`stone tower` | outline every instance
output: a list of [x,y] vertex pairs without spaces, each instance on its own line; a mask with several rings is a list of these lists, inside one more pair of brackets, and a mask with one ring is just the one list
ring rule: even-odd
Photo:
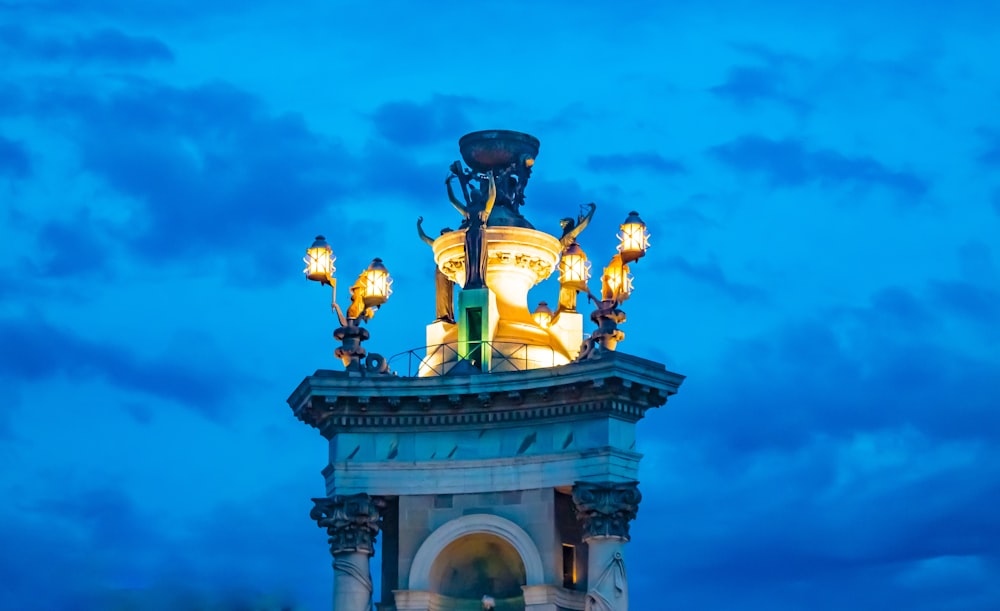
[[[467,221],[457,230],[426,241],[432,246],[438,269],[437,320],[427,326],[427,349],[389,363],[359,347],[368,334],[358,323],[369,320],[373,308],[349,310],[335,336],[345,342],[337,351],[347,371],[319,371],[303,380],[288,401],[298,419],[318,429],[329,442],[325,497],[314,499],[313,517],[328,533],[334,568],[334,610],[359,611],[370,609],[373,592],[369,566],[376,538],[381,535],[381,610],[627,610],[628,584],[624,560],[630,526],[640,502],[635,426],[648,409],[664,404],[684,379],[660,364],[615,351],[624,315],[619,307],[632,289],[627,265],[646,250],[643,224],[641,253],[628,244],[630,217],[622,227],[622,245],[602,277],[602,291],[591,317],[598,329],[585,340],[575,293],[587,291],[586,280],[573,278],[571,253],[583,254],[575,240],[591,217],[564,224],[561,237],[535,230],[519,212],[539,141],[516,132],[494,131],[469,134],[459,142],[468,171],[458,161],[451,167],[465,203],[449,185],[449,196]],[[560,306],[553,316],[542,308],[533,315],[527,308],[527,290],[559,267],[561,275]],[[451,287],[461,287],[455,309]],[[364,304],[382,305],[374,297]]]

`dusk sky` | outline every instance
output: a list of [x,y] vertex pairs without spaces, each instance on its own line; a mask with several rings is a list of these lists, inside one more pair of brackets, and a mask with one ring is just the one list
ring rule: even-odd
[[[379,256],[395,278],[395,293],[370,324],[369,350],[389,355],[420,346],[434,314],[433,259],[414,229],[420,215],[429,234],[461,220],[448,203],[443,184],[463,133],[510,128],[538,136],[541,146],[522,212],[537,228],[559,234],[558,221],[593,200],[598,212],[579,240],[598,270],[614,252],[615,233],[630,209],[639,211],[652,233],[649,255],[633,267],[635,287],[620,348],[688,376],[678,395],[639,423],[642,500],[627,555],[633,609],[748,610],[850,609],[983,610],[1000,608],[1000,8],[983,2],[629,2],[379,3],[251,0],[0,0],[0,385],[0,609],[329,609],[332,578],[326,535],[309,519],[310,497],[322,496],[326,445],[319,434],[296,420],[284,400],[315,369],[339,369],[328,290],[303,278],[301,258],[316,233],[328,236],[342,286]],[[531,302],[557,300],[555,276],[532,291]]]

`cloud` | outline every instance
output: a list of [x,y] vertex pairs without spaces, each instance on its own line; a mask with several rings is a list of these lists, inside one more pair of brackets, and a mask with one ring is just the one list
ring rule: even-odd
[[989,166],[1000,167],[1000,132],[988,129],[980,129],[979,133],[987,142],[986,150],[979,155],[979,161],[983,164]]
[[373,125],[380,136],[390,143],[404,147],[417,147],[455,139],[472,130],[472,124],[467,115],[467,109],[481,104],[476,98],[435,94],[430,100],[424,103],[401,101],[386,103],[376,109],[371,116]]
[[9,178],[26,178],[31,172],[31,163],[27,151],[24,146],[20,143],[0,135],[0,176],[5,176]]
[[718,97],[744,107],[764,102],[777,102],[800,114],[808,112],[812,106],[801,97],[789,93],[790,83],[797,74],[814,69],[813,63],[791,53],[779,52],[759,44],[743,43],[732,46],[741,53],[754,59],[757,63],[750,65],[738,65],[730,68],[723,83],[708,90]]
[[141,64],[152,62],[170,62],[174,58],[169,48],[162,42],[153,38],[129,35],[115,29],[103,29],[88,34],[72,36],[63,35],[48,37],[36,36],[23,28],[14,26],[0,27],[0,47],[9,54],[26,59],[57,62],[90,63]]
[[683,257],[675,256],[667,259],[663,264],[666,269],[672,269],[693,280],[711,287],[739,302],[758,301],[766,300],[766,295],[764,291],[757,287],[730,281],[718,263],[713,260],[702,264],[694,263]]
[[755,135],[747,135],[708,149],[709,156],[735,170],[744,173],[762,175],[773,187],[794,187],[813,184],[855,187],[881,187],[895,192],[912,200],[919,200],[929,188],[927,181],[914,173],[890,169],[873,158],[863,156],[851,157],[830,149],[809,150],[803,142],[793,139],[775,140]]
[[[939,302],[940,287],[932,283],[919,293],[892,286],[873,294],[867,306],[816,313],[815,318],[789,320],[756,337],[735,340],[712,367],[690,371],[678,397],[644,426],[642,485],[649,493],[640,510],[629,553],[638,558],[658,558],[657,572],[637,575],[633,591],[665,590],[672,605],[685,608],[879,608],[936,609],[964,601],[966,609],[989,609],[1000,597],[1000,519],[993,509],[1000,500],[1000,417],[994,408],[1000,392],[1000,364],[993,358],[975,357],[940,333],[947,315]],[[979,304],[978,296],[961,304]]]
[[[139,3],[129,0],[10,0],[0,3],[0,15],[7,14],[14,19],[46,19],[53,21],[70,18],[79,21],[95,18],[102,20],[122,20],[147,23],[151,25],[174,24],[189,25],[193,22],[217,15],[238,12],[243,17],[251,7],[241,0],[217,0],[211,3],[207,3],[190,0],[147,0]],[[255,5],[272,3],[268,0],[259,0]]]
[[748,106],[765,101],[772,101],[780,103],[799,113],[810,111],[811,105],[801,99],[786,93],[785,77],[781,70],[773,67],[743,66],[737,66],[729,69],[725,82],[709,89],[713,94],[719,97],[743,106]]
[[230,392],[218,382],[218,372],[212,367],[206,367],[205,345],[198,346],[198,354],[172,355],[151,358],[142,356],[128,348],[108,342],[88,339],[36,317],[0,318],[0,376],[13,385],[42,381],[61,376],[77,379],[99,379],[122,389],[141,393],[151,397],[167,399],[194,410],[212,419],[221,419]]
[[182,523],[163,519],[162,510],[151,511],[136,504],[122,489],[112,486],[89,486],[70,479],[61,489],[66,493],[58,496],[47,493],[28,505],[21,501],[0,513],[0,539],[17,547],[19,554],[0,557],[0,602],[5,608],[28,609],[69,608],[85,610],[122,609],[236,609],[283,610],[321,608],[328,600],[330,580],[329,557],[322,535],[308,517],[308,494],[298,486],[282,485],[270,491],[274,496],[253,497],[243,504],[209,508],[201,515]]
[[1000,325],[1000,292],[989,288],[984,288],[968,282],[934,282],[931,286],[931,293],[939,304],[944,308],[961,315],[995,328]]
[[668,175],[684,173],[685,169],[682,163],[664,157],[659,154],[651,152],[637,152],[626,154],[593,155],[587,158],[585,164],[586,169],[595,172],[617,173],[636,170],[641,171],[646,170],[656,173]]
[[39,259],[32,259],[33,274],[40,274],[47,278],[57,278],[80,277],[92,273],[106,272],[111,264],[111,251],[107,242],[108,227],[91,217],[89,211],[84,210],[70,220],[52,220],[41,225],[37,232]]
[[226,256],[241,259],[243,272],[264,279],[280,278],[286,273],[282,249],[290,238],[313,235],[313,226],[334,199],[352,189],[354,165],[339,144],[311,130],[300,115],[271,113],[253,96],[226,83],[213,83],[187,88],[131,79],[122,81],[105,93],[95,93],[69,82],[41,93],[35,107],[40,116],[70,120],[83,167],[132,202],[134,210],[127,224],[109,228],[108,232],[141,260],[170,261]]
[[[906,426],[936,442],[982,443],[1000,437],[1000,416],[994,408],[996,396],[1000,396],[1000,363],[975,355],[977,351],[943,343],[945,324],[938,302],[938,288],[932,284],[923,296],[895,287],[873,294],[869,306],[818,312],[816,317],[789,321],[760,336],[732,341],[720,357],[716,371],[692,375],[684,390],[698,395],[698,409],[676,411],[668,437],[698,435],[717,455],[748,456],[771,450],[802,447],[819,434],[840,438],[859,432]],[[959,302],[981,316],[977,293],[972,306]],[[767,418],[759,416],[765,404]]]

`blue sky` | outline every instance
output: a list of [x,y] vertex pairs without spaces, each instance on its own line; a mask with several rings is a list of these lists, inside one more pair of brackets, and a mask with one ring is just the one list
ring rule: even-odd
[[[529,131],[543,143],[523,211],[536,227],[558,232],[558,220],[592,200],[599,208],[581,243],[598,265],[613,252],[616,225],[634,208],[650,226],[653,248],[637,266],[622,350],[659,361],[689,377],[678,396],[640,424],[643,500],[628,553],[633,607],[698,609],[994,609],[1000,606],[1000,234],[1000,66],[996,58],[996,4],[879,2],[799,3],[779,1],[696,3],[523,2],[460,4],[149,0],[4,0],[0,4],[0,376],[6,400],[0,411],[0,607],[21,609],[328,608],[331,570],[324,536],[308,518],[309,498],[323,493],[324,440],[294,419],[283,401],[302,378],[317,368],[336,368],[327,293],[300,276],[302,251],[317,233],[328,235],[344,282],[379,255],[396,278],[395,295],[372,322],[369,348],[387,355],[418,346],[434,312],[429,253],[413,229],[419,215],[429,230],[458,223],[442,185],[462,134],[478,128]],[[557,299],[551,280],[532,291],[532,301]]]

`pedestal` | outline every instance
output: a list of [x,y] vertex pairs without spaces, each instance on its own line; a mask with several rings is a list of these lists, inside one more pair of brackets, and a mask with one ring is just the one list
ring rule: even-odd
[[467,361],[477,369],[486,372],[490,371],[491,345],[499,318],[495,294],[488,288],[464,289],[459,294],[458,326],[459,358]]
[[548,328],[552,335],[556,337],[565,350],[570,359],[574,359],[579,353],[581,344],[583,340],[583,316],[578,312],[560,312],[554,323]]

